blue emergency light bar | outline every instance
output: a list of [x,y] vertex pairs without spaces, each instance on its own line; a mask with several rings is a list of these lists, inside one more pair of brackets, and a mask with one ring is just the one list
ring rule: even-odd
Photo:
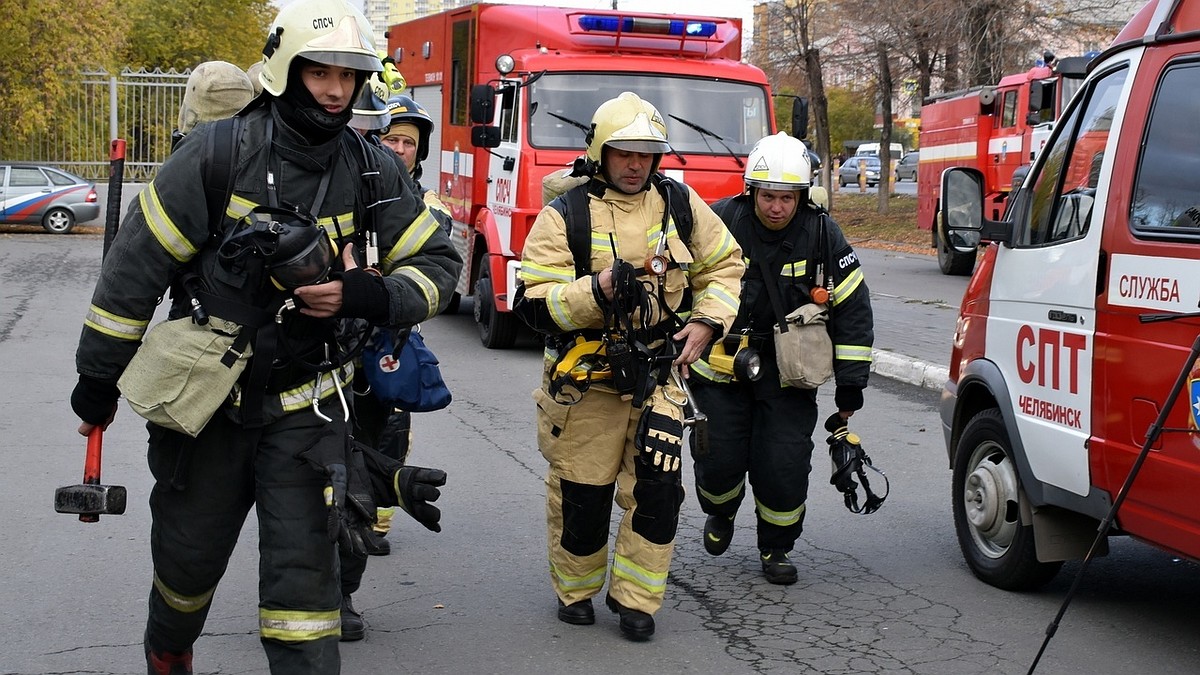
[[631,17],[586,15],[579,18],[579,25],[585,31],[615,32],[653,34],[693,37],[711,37],[717,32],[716,22],[672,20],[642,17]]

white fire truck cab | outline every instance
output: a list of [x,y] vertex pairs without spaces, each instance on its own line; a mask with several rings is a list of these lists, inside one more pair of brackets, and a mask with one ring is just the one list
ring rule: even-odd
[[1200,367],[1190,349],[1200,335],[1200,148],[1200,0],[1152,0],[1135,15],[1109,48],[1090,63],[1089,72],[1021,186],[1012,193],[1004,222],[991,219],[982,172],[975,168],[948,169],[942,177],[941,218],[950,233],[981,236],[986,245],[962,302],[940,414],[953,476],[953,519],[962,551],[976,577],[1007,590],[1031,588],[1050,580],[1064,560],[1083,557],[1146,443],[1144,462],[1114,519],[1112,533],[1132,536],[1193,560],[1200,557]]

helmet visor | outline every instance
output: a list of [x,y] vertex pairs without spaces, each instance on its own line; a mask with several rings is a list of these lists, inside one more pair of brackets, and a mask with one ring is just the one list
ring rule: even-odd
[[329,66],[337,66],[367,72],[382,72],[383,66],[378,56],[350,51],[338,51],[304,50],[297,55],[315,62]]
[[667,141],[646,139],[611,139],[604,144],[615,149],[633,152],[651,154],[663,154],[671,152],[671,147]]

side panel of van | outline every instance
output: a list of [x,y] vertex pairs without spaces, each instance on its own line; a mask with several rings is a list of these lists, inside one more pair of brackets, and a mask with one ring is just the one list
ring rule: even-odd
[[1103,355],[1096,378],[1103,396],[1097,396],[1092,461],[1095,484],[1115,494],[1124,481],[1154,421],[1168,403],[1168,396],[1180,372],[1188,373],[1182,392],[1170,406],[1164,432],[1151,450],[1116,520],[1120,527],[1192,557],[1200,557],[1200,513],[1195,508],[1200,490],[1200,434],[1196,434],[1200,399],[1200,370],[1187,359],[1190,347],[1200,334],[1200,318],[1187,318],[1143,323],[1141,317],[1154,314],[1180,317],[1200,310],[1200,186],[1194,178],[1200,174],[1200,124],[1200,103],[1195,94],[1200,85],[1200,64],[1193,45],[1159,45],[1140,56],[1129,100],[1146,102],[1131,106],[1123,118],[1114,120],[1121,130],[1115,158],[1122,170],[1104,169],[1100,187],[1107,196],[1102,247],[1108,262],[1097,295],[1097,344]]

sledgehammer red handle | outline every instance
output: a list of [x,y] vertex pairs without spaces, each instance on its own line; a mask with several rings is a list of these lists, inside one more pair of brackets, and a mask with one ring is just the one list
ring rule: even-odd
[[[101,464],[103,437],[103,428],[97,425],[89,432],[87,441],[83,484],[88,485],[99,485],[101,476]],[[80,522],[99,522],[99,514],[80,514],[79,518]]]

